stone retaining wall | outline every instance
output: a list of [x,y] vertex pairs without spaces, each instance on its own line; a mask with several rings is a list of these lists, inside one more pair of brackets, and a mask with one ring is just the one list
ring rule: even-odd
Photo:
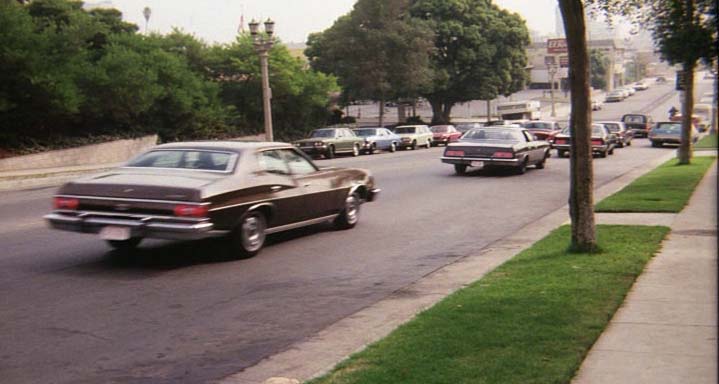
[[80,147],[46,152],[22,156],[0,159],[0,172],[62,167],[109,164],[123,162],[135,155],[155,145],[158,139],[156,134],[135,139],[119,140],[105,143],[88,145]]

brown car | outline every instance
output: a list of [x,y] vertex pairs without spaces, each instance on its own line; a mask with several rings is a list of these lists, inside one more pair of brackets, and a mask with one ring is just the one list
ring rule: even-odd
[[109,172],[64,184],[54,197],[54,211],[44,217],[54,229],[97,234],[115,248],[127,249],[136,247],[143,238],[192,239],[226,236],[241,255],[252,256],[260,251],[268,234],[328,221],[343,229],[352,228],[358,222],[360,205],[375,198],[379,190],[369,172],[361,169],[319,168],[303,153],[288,143],[251,143],[219,141],[178,143],[157,146],[130,161],[124,166]]

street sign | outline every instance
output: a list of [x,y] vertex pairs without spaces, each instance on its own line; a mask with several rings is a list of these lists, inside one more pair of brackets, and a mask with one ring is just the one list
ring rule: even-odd
[[685,90],[685,75],[683,70],[681,71],[676,71],[675,89],[681,91]]
[[559,39],[547,39],[547,53],[552,54],[560,54],[568,52],[566,39],[561,38]]
[[569,60],[568,56],[560,56],[559,60],[560,66],[560,68],[569,68]]

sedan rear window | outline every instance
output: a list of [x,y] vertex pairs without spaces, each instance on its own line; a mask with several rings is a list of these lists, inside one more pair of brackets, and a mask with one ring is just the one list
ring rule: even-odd
[[627,115],[623,117],[623,122],[634,123],[646,123],[646,119],[644,116],[640,115]]
[[411,134],[415,133],[415,128],[413,127],[397,127],[394,132],[398,134]]
[[512,141],[514,142],[525,141],[521,133],[521,131],[513,129],[481,128],[476,128],[467,132],[462,138],[464,140],[491,141]]
[[233,164],[235,155],[231,153],[199,150],[154,150],[146,153],[130,161],[126,166],[131,167],[158,168],[168,168],[213,171],[229,171]]
[[656,126],[655,131],[656,132],[660,133],[675,134],[679,134],[681,131],[681,124],[677,123],[678,124],[665,123],[661,123]]

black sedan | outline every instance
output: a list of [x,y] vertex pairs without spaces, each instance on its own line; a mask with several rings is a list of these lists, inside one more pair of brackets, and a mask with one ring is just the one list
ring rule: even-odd
[[468,167],[498,167],[514,169],[518,173],[522,174],[526,171],[527,167],[532,165],[539,169],[543,169],[550,152],[549,142],[537,140],[528,130],[517,127],[499,127],[489,127],[475,128],[469,131],[457,142],[451,143],[447,146],[441,159],[442,163],[453,164],[456,174],[464,174]]

